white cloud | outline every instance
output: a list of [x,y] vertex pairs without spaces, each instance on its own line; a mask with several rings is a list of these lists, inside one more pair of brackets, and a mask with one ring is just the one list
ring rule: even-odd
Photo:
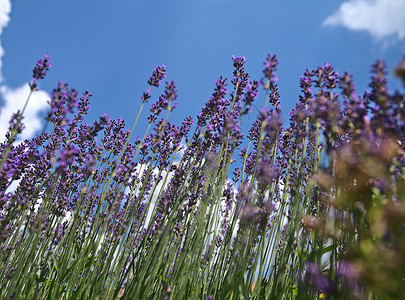
[[[22,109],[30,92],[30,88],[28,83],[17,88],[13,89],[3,85],[0,90],[1,96],[5,103],[1,110],[0,125],[0,140],[4,139],[5,134],[8,129],[9,125],[8,123],[12,114]],[[31,96],[25,111],[23,121],[25,128],[19,137],[21,140],[32,137],[38,131],[42,128],[42,120],[43,118],[38,115],[40,112],[45,110],[48,106],[47,102],[49,98],[48,94],[44,91],[36,91]]]
[[[11,11],[11,4],[10,0],[0,0],[0,37],[4,29],[7,26],[10,19],[9,15]],[[2,69],[2,58],[4,54],[4,51],[1,44],[1,39],[0,42],[0,84],[3,80],[2,73],[1,71]]]
[[[0,141],[3,141],[5,134],[8,129],[9,125],[8,123],[13,113],[14,113],[22,109],[29,94],[30,90],[28,83],[16,88],[12,88],[4,85],[4,78],[2,74],[2,58],[4,54],[4,50],[1,44],[1,34],[3,33],[3,29],[7,26],[10,20],[11,6],[11,0],[0,0],[0,97],[1,101],[0,130]],[[17,140],[21,140],[33,137],[36,132],[41,129],[42,119],[38,114],[48,107],[47,101],[49,98],[48,94],[44,91],[35,91],[32,95],[25,111],[23,121],[25,128]]]
[[11,4],[10,0],[0,0],[0,34],[2,34],[2,29],[7,26],[7,25],[10,20],[9,13],[10,15],[11,9]]
[[388,37],[394,37],[400,39],[405,39],[405,0],[349,0],[341,4],[340,9],[330,16],[324,21],[323,25],[339,26],[343,26],[351,30],[362,31],[366,31],[378,40],[381,40]]

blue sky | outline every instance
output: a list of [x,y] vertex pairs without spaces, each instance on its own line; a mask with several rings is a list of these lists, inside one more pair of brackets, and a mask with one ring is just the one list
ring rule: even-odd
[[[127,119],[129,128],[137,113],[142,92],[148,87],[146,81],[156,65],[166,64],[168,72],[167,80],[174,80],[178,90],[178,106],[169,119],[179,124],[186,115],[195,117],[212,92],[215,80],[221,75],[232,78],[232,55],[247,57],[246,68],[252,79],[260,79],[266,53],[278,54],[280,62],[278,72],[281,101],[285,121],[299,96],[299,78],[307,68],[312,69],[329,61],[340,74],[347,70],[354,75],[356,87],[362,93],[368,86],[370,65],[378,58],[386,60],[390,73],[405,52],[405,0],[344,0],[328,1],[322,0],[300,1],[240,0],[126,0],[115,1],[93,0],[56,1],[52,0],[20,1],[0,0],[0,87],[2,103],[1,127],[5,126],[8,113],[22,105],[27,88],[25,84],[30,78],[36,60],[46,54],[50,55],[54,65],[40,85],[41,90],[33,99],[30,113],[26,119],[28,129],[27,136],[32,135],[41,125],[40,117],[46,109],[46,95],[56,86],[58,79],[67,82],[81,92],[88,90],[93,94],[91,111],[88,121],[92,122],[99,114],[108,113],[114,118],[122,117]],[[392,90],[400,87],[399,81],[390,76]],[[260,109],[263,105],[264,97],[262,92],[256,104]],[[150,103],[155,100],[160,91],[155,91]],[[143,115],[145,120],[148,113],[147,109]],[[251,120],[257,115],[253,110]]]

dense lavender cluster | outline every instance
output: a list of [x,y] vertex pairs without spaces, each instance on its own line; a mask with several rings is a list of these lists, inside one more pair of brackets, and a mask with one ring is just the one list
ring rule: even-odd
[[[276,73],[279,62],[276,55],[269,54],[264,63],[263,78],[253,81],[245,68],[246,57],[233,57],[234,76],[230,82],[222,77],[215,81],[214,91],[196,118],[188,117],[178,126],[167,119],[177,104],[177,91],[174,81],[167,81],[160,96],[152,94],[166,76],[166,66],[157,66],[147,81],[149,88],[141,95],[140,110],[131,130],[126,129],[126,121],[103,115],[91,125],[85,121],[92,95],[87,90],[80,96],[78,91],[61,81],[52,92],[43,133],[31,139],[16,143],[17,138],[23,129],[24,108],[11,117],[9,130],[0,146],[0,299],[119,299],[398,299],[404,295],[405,257],[405,101],[403,92],[388,90],[386,63],[379,61],[372,65],[370,88],[362,96],[355,91],[352,76],[347,72],[340,74],[328,63],[314,70],[306,70],[300,81],[301,94],[287,124],[283,123]],[[35,63],[30,93],[37,91],[38,79],[43,79],[52,64],[49,55]],[[265,103],[245,136],[241,123],[259,97],[262,90]],[[132,138],[143,107],[151,98],[156,100],[150,106],[146,132]],[[405,60],[394,71],[405,83]]]

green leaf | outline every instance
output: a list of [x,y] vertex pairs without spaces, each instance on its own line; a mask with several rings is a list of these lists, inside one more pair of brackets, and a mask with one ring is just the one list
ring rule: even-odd
[[323,248],[321,254],[323,255],[329,252],[330,252],[338,247],[338,244],[333,244],[335,245],[326,246],[328,247]]

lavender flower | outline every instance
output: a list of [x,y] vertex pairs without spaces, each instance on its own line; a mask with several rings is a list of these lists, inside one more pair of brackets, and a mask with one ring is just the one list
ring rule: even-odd
[[66,172],[68,167],[72,165],[75,161],[79,153],[78,148],[74,145],[70,143],[66,146],[66,147],[62,149],[59,155],[58,160],[59,166],[58,164],[57,171],[60,172]]
[[268,81],[266,82],[263,78],[261,81],[265,89],[270,89],[271,85],[278,81],[278,79],[275,73],[277,69],[277,67],[279,63],[277,56],[275,54],[273,55],[269,53],[266,58],[265,62],[264,63],[265,68],[263,71],[265,77],[264,78]]
[[147,83],[151,86],[159,87],[161,80],[166,77],[166,66],[164,65],[160,66],[157,66],[154,70],[152,74],[148,80]]
[[[0,145],[0,298],[58,298],[81,295],[91,298],[103,297],[132,299],[145,298],[270,298],[369,298],[400,298],[405,292],[403,282],[404,259],[405,187],[405,113],[403,92],[389,92],[385,64],[380,61],[373,65],[370,91],[361,96],[355,90],[351,76],[347,72],[340,76],[328,63],[312,71],[306,71],[300,81],[301,93],[297,104],[290,114],[290,123],[286,130],[281,118],[280,96],[276,82],[277,56],[268,54],[261,82],[273,107],[261,109],[248,134],[246,147],[240,124],[258,95],[259,81],[248,81],[244,57],[233,57],[234,71],[232,81],[235,88],[231,99],[227,99],[227,81],[221,76],[215,83],[214,92],[197,117],[197,127],[192,137],[188,136],[194,119],[187,116],[179,127],[168,120],[169,113],[176,105],[177,91],[174,82],[166,82],[164,91],[151,107],[146,134],[139,133],[131,143],[124,119],[113,120],[106,114],[90,124],[83,120],[89,109],[90,93],[86,91],[78,101],[78,91],[59,81],[51,94],[50,109],[47,119],[53,123],[52,131],[15,144],[15,137],[23,128],[21,111],[12,117],[5,142]],[[141,109],[151,96],[151,86],[158,87],[166,74],[165,65],[156,68],[148,81],[150,87],[142,96]],[[48,56],[37,63],[32,90],[36,89],[36,81],[45,76],[50,64]],[[241,161],[233,165],[239,147]],[[168,110],[165,118],[159,117],[164,110]],[[184,148],[180,159],[175,155]],[[397,73],[402,76],[402,64]]]
[[151,96],[149,92],[144,92],[141,98],[142,102],[145,103],[146,103]]
[[212,115],[218,111],[221,111],[230,104],[225,98],[227,92],[226,83],[226,79],[221,76],[218,80],[214,81],[216,86],[214,92],[197,117],[198,119],[197,126],[199,130],[205,125],[207,121]]
[[247,114],[250,110],[251,112],[251,106],[252,104],[258,96],[258,92],[259,82],[255,80],[254,81],[247,84],[245,91],[246,91],[245,96],[243,100],[245,107],[241,114]]
[[331,281],[329,280],[323,275],[321,270],[318,265],[315,264],[311,262],[307,264],[306,269],[305,275],[301,276],[301,280],[315,287],[320,289],[322,291],[328,293],[332,293],[333,289],[333,286]]
[[33,71],[33,81],[30,85],[31,91],[33,91],[37,90],[37,83],[38,79],[42,79],[46,76],[47,72],[52,65],[51,59],[49,55],[45,55],[45,59],[39,59],[36,63],[36,65]]
[[87,91],[85,91],[80,99],[79,107],[78,109],[80,114],[87,114],[87,112],[90,108],[89,103],[89,98],[93,95]]
[[235,69],[233,72],[233,79],[231,82],[235,87],[235,92],[231,95],[232,99],[232,108],[235,103],[238,103],[241,97],[244,92],[244,90],[248,83],[249,73],[245,72],[244,65],[246,60],[245,57],[237,57],[233,56],[232,58]]

